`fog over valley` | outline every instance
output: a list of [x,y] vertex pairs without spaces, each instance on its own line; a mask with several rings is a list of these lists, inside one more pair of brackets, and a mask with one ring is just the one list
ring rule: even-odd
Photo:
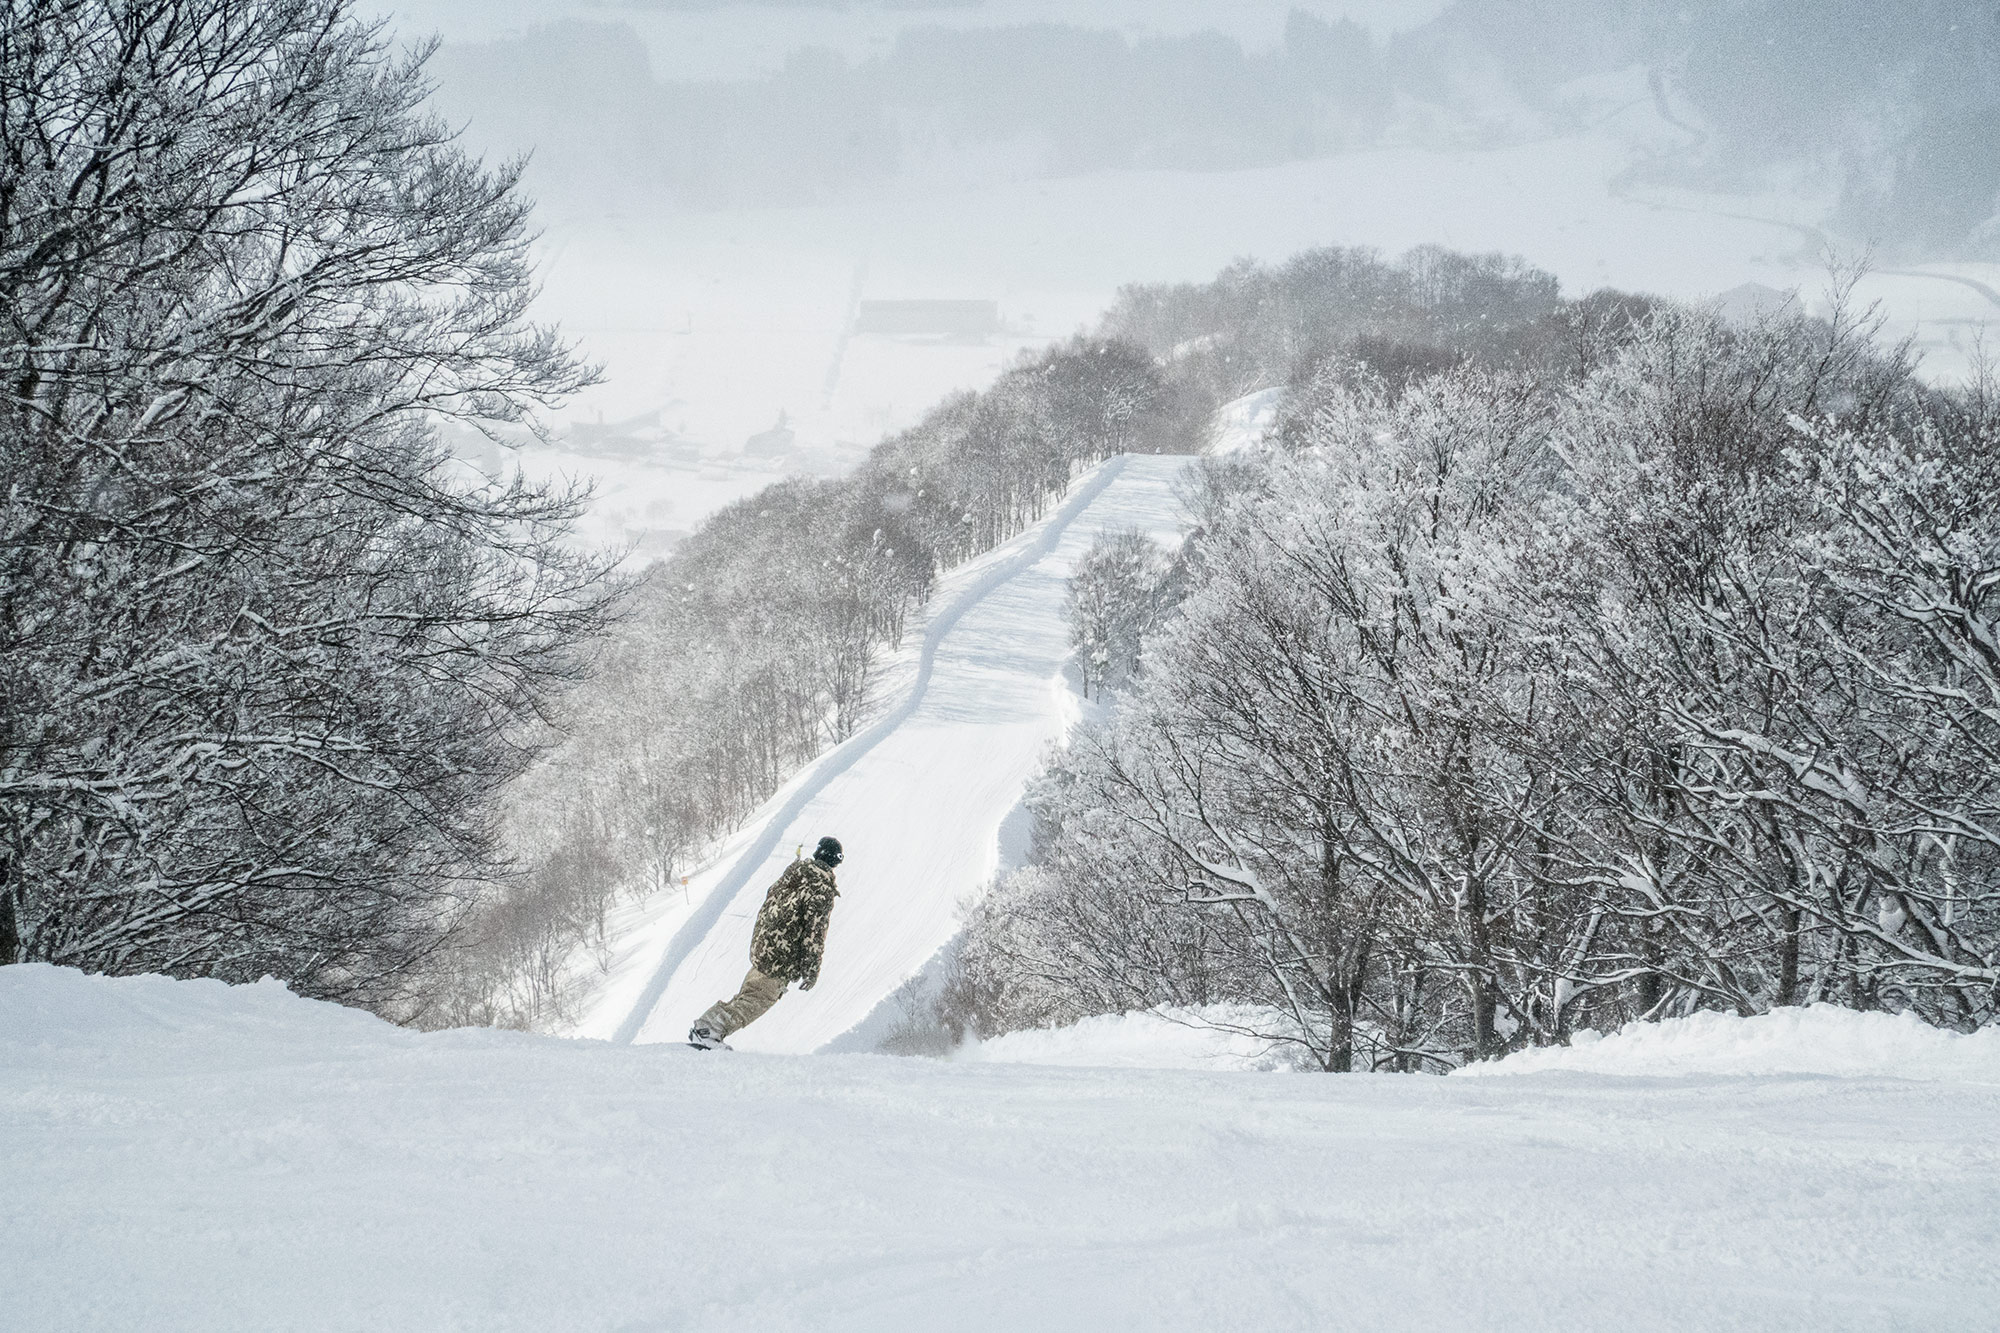
[[[455,4],[438,0],[389,13],[400,35],[439,34],[435,102],[477,151],[527,155],[540,227],[541,317],[556,320],[606,374],[566,410],[566,458],[523,454],[530,469],[571,468],[603,480],[590,535],[656,554],[719,504],[788,471],[835,474],[952,391],[987,385],[1014,356],[1093,326],[1123,284],[1203,281],[1241,257],[1272,264],[1315,245],[1369,245],[1393,256],[1419,244],[1516,255],[1556,275],[1571,296],[1604,286],[1685,298],[1821,299],[1828,255],[1874,263],[1861,294],[1883,305],[1889,337],[1914,336],[1932,377],[1959,377],[2000,287],[2000,154],[1979,127],[1997,113],[1970,38],[1993,25],[1985,6],[1464,4],[771,4]],[[862,317],[873,302],[991,302],[990,320],[889,330]]]

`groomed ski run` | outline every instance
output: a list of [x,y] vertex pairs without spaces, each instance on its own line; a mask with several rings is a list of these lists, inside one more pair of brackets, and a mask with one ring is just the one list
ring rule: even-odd
[[637,1042],[683,1041],[691,1019],[716,999],[733,993],[747,965],[750,930],[763,894],[798,849],[832,833],[847,847],[820,980],[811,993],[794,989],[769,1013],[731,1039],[732,1048],[776,1053],[871,1048],[894,1014],[884,1003],[930,962],[957,931],[959,904],[990,882],[1006,850],[1026,835],[1025,819],[1009,819],[1050,744],[1059,738],[1076,704],[1063,670],[1068,655],[1063,607],[1068,572],[1101,532],[1136,527],[1170,546],[1179,540],[1182,520],[1174,486],[1191,459],[1182,456],[1122,454],[1081,477],[1049,518],[943,580],[919,636],[885,684],[886,711],[866,729],[795,776],[687,886],[659,893],[613,920],[612,966],[574,1034]]

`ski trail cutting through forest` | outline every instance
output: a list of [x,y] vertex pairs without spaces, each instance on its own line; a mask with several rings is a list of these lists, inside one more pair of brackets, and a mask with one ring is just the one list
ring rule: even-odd
[[[902,700],[867,729],[814,762],[746,826],[756,832],[692,880],[689,911],[673,930],[635,998],[608,989],[599,1007],[625,1006],[610,1036],[616,1042],[680,1039],[693,1014],[732,990],[748,963],[748,938],[757,903],[798,842],[809,845],[824,832],[841,837],[849,849],[820,985],[810,994],[797,991],[737,1043],[751,1049],[813,1050],[857,1026],[955,934],[955,905],[993,874],[999,825],[1015,805],[1046,744],[1061,732],[1062,593],[1069,568],[1102,528],[1138,526],[1169,540],[1180,530],[1173,488],[1186,457],[1124,455],[1100,465],[1057,510],[937,609],[921,639],[914,678]],[[603,1032],[609,1013],[579,1029]]]

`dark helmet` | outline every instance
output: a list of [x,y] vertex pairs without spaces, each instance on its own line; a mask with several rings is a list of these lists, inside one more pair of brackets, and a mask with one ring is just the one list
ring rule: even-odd
[[829,868],[837,867],[842,860],[843,852],[840,842],[835,837],[827,836],[819,840],[814,853],[814,859]]

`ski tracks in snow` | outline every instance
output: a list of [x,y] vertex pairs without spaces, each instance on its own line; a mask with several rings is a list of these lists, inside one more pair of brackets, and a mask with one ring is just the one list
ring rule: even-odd
[[1054,552],[1074,523],[1128,470],[1132,455],[1121,455],[1107,461],[1085,479],[1017,552],[1003,559],[954,596],[932,616],[921,643],[915,678],[905,698],[862,732],[817,759],[775,810],[761,816],[759,831],[674,932],[636,1002],[614,1031],[612,1041],[628,1045],[640,1035],[675,975],[708,940],[739,895],[768,864],[795,823],[843,775],[917,714],[930,690],[940,648],[969,612]]

